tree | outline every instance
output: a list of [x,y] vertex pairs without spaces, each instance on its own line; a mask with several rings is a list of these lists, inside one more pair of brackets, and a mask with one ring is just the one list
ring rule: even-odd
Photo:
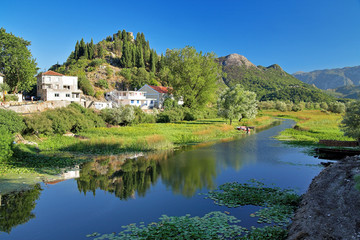
[[225,118],[230,120],[230,126],[233,119],[239,119],[240,122],[242,118],[254,118],[257,113],[257,105],[256,94],[253,92],[244,90],[238,83],[234,87],[226,89],[220,97],[218,103],[219,115]]
[[33,58],[31,53],[28,47],[31,43],[27,41],[22,38],[14,36],[12,33],[6,33],[5,29],[1,27],[0,32],[0,70],[5,76],[5,81],[10,87],[13,92],[24,91],[31,89],[32,85],[36,84],[36,80],[35,76],[38,70],[36,61]]
[[194,108],[199,108],[203,107],[210,102],[216,100],[216,91],[218,87],[217,83],[221,75],[221,71],[220,66],[216,63],[214,54],[210,53],[202,54],[202,52],[198,53],[194,47],[188,46],[182,49],[167,50],[165,58],[165,64],[169,71],[169,82],[173,89],[173,93],[176,98],[183,98],[184,104],[185,107]]
[[77,41],[75,47],[74,55],[74,59],[76,59],[76,61],[79,57],[79,41]]
[[358,100],[359,101],[352,102],[346,110],[346,111],[340,126],[341,130],[343,131],[345,136],[347,136],[359,139],[360,137],[360,101]]
[[88,46],[88,59],[90,59],[90,60],[94,58],[95,48],[92,37],[91,40],[91,41]]

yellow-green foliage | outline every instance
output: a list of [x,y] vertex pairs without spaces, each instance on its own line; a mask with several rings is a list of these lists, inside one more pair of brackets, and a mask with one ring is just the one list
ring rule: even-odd
[[294,119],[297,122],[293,129],[287,129],[281,133],[278,137],[278,139],[283,140],[288,140],[303,141],[315,143],[322,139],[334,140],[338,140],[349,141],[354,139],[347,137],[340,131],[339,125],[342,119],[343,114],[338,114],[320,111],[321,110],[305,110],[300,112],[290,112],[268,111],[264,111],[264,114],[269,114],[267,115],[288,118]]

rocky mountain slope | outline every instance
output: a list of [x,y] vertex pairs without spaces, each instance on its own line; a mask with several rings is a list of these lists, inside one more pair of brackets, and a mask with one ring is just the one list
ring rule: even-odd
[[318,70],[310,72],[297,72],[292,75],[302,81],[309,84],[313,84],[317,87],[321,89],[334,89],[340,87],[352,85],[360,85],[360,66],[353,67],[349,67],[333,69]]
[[218,60],[223,69],[224,75],[223,79],[225,84],[229,86],[232,86],[236,84],[241,84],[245,89],[256,92],[259,100],[289,100],[294,102],[305,101],[318,102],[327,101],[332,98],[318,89],[297,79],[283,70],[279,65],[275,64],[267,67],[257,66],[252,63],[244,56],[237,54],[231,54],[224,57],[220,57]]

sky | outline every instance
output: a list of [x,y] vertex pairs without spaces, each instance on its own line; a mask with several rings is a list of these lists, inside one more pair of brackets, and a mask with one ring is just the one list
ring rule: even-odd
[[0,9],[0,26],[13,34],[31,42],[30,49],[41,71],[46,70],[53,64],[63,63],[74,49],[76,41],[84,38],[85,42],[90,42],[91,38],[97,43],[121,29],[135,34],[142,31],[152,47],[159,53],[165,53],[166,49],[182,48],[190,45],[203,52],[213,52],[219,57],[234,53],[243,55],[256,65],[268,66],[276,63],[289,73],[360,65],[360,0],[228,0],[214,1],[186,0],[176,1],[139,0],[135,1],[109,0],[96,1],[90,0],[39,1],[1,0]]

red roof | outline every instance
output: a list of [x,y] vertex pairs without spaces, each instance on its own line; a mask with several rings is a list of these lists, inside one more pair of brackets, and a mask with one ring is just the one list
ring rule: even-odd
[[42,73],[42,75],[57,76],[64,76],[62,74],[49,70],[49,71]]
[[150,87],[156,91],[160,93],[168,93],[171,88],[162,86],[153,86],[149,85],[149,87]]

